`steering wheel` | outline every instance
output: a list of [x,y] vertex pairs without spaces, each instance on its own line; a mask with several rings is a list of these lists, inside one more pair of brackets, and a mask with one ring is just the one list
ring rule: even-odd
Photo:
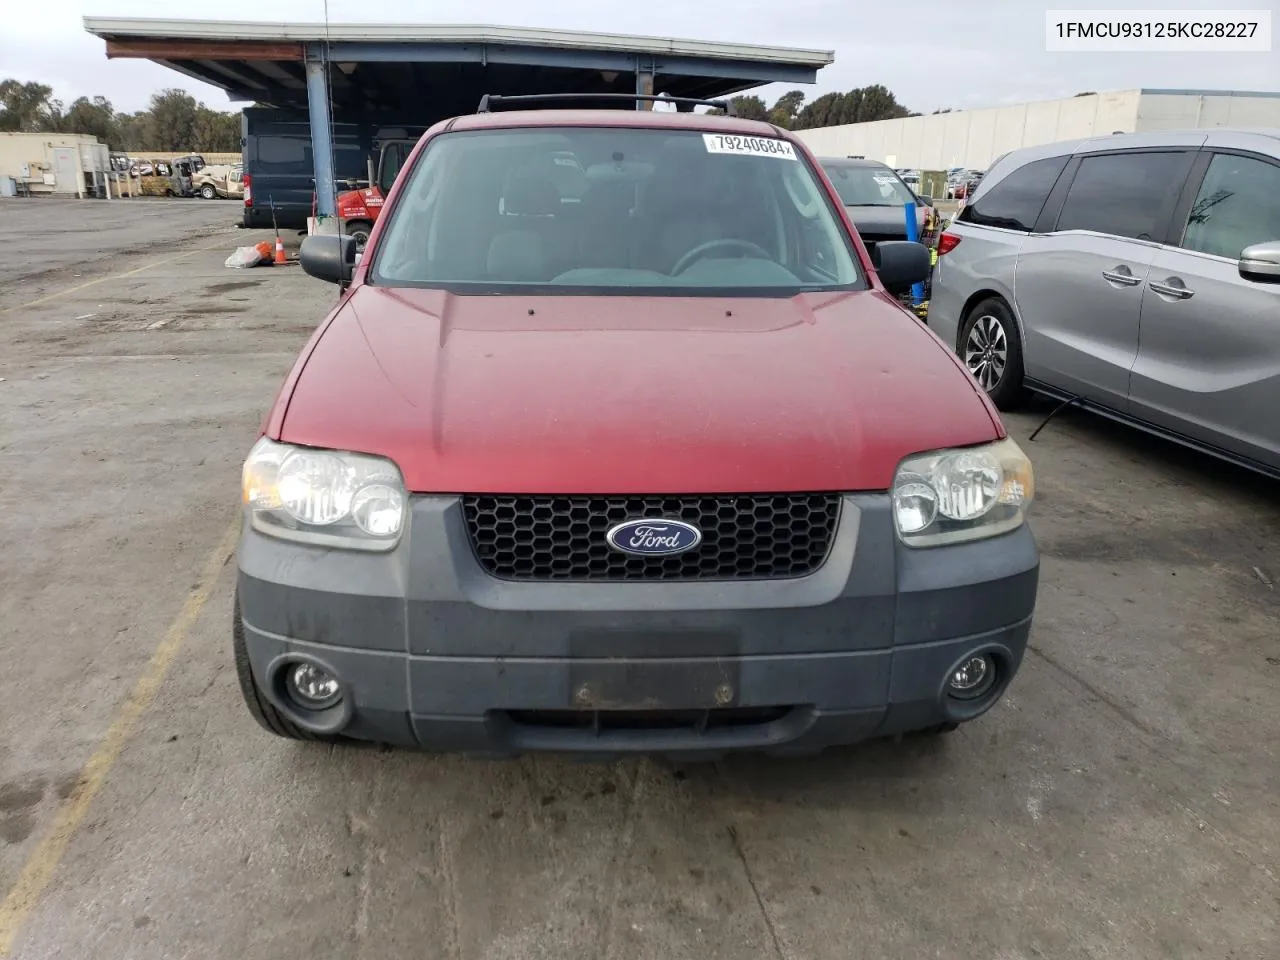
[[672,269],[671,274],[675,276],[681,274],[696,261],[705,257],[710,251],[722,248],[736,249],[746,254],[753,254],[772,262],[773,258],[768,252],[758,245],[749,241],[733,238],[719,238],[702,243],[690,250],[679,259]]

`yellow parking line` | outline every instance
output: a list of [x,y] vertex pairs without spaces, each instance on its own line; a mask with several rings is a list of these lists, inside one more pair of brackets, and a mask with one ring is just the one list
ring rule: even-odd
[[0,315],[37,306],[53,300],[108,281],[127,278],[158,266],[201,252],[220,248],[221,244],[190,250],[154,261],[132,270],[91,280],[78,285],[51,293],[24,304],[0,308]]
[[73,836],[84,820],[92,802],[135,729],[139,719],[154,700],[166,675],[197,617],[214,591],[220,572],[233,551],[239,530],[238,520],[220,539],[182,608],[170,625],[128,697],[120,708],[102,740],[82,770],[76,787],[60,808],[51,827],[28,858],[16,883],[0,904],[0,957],[8,956],[18,931],[48,885]]

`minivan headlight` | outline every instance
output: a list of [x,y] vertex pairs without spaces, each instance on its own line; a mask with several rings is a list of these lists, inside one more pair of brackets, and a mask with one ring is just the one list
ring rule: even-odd
[[390,550],[398,541],[405,522],[408,499],[399,469],[392,461],[380,457],[281,444],[264,437],[256,443],[244,464],[242,476],[243,498],[250,522],[256,530],[275,537],[314,544],[368,550]]
[[909,546],[921,547],[975,540],[1004,533],[1020,527],[1035,493],[1031,463],[1015,442],[1007,439],[983,446],[931,452],[906,458],[898,467],[892,491],[894,520],[901,540]]

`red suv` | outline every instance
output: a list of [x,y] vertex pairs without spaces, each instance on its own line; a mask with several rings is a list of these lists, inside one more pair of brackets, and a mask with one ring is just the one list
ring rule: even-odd
[[[1031,466],[957,357],[893,298],[928,273],[929,252],[917,243],[881,242],[870,258],[811,153],[784,129],[728,116],[627,110],[490,110],[435,125],[411,153],[361,257],[348,236],[309,236],[301,251],[305,271],[341,285],[342,297],[302,352],[245,463],[233,645],[250,712],[273,734],[304,739],[354,738],[485,755],[530,752],[713,754],[742,748],[794,753],[908,730],[945,730],[981,714],[1000,698],[1022,660],[1036,599],[1039,557],[1025,518],[1033,493]],[[572,156],[587,178],[580,195],[561,196],[554,166]]]

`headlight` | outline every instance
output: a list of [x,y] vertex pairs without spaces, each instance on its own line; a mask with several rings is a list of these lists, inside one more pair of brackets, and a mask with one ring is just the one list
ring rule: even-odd
[[407,496],[399,470],[391,460],[361,454],[337,452],[280,444],[263,437],[252,449],[243,468],[243,499],[254,529],[273,536],[315,544],[369,550],[387,550],[397,544],[406,516]]
[[896,474],[892,494],[895,523],[902,541],[909,546],[931,546],[978,539],[1005,533],[1021,525],[1035,492],[1031,464],[1015,442],[1008,439],[980,447],[939,451],[910,457],[901,463]]

